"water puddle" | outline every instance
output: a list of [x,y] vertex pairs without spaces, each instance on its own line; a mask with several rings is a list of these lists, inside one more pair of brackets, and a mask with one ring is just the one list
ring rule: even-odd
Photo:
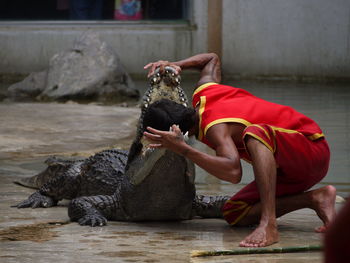
[[70,222],[44,222],[46,223],[41,223],[26,225],[22,225],[10,227],[0,230],[0,241],[22,241],[43,242],[48,241],[58,236],[57,232],[50,230],[67,224]]

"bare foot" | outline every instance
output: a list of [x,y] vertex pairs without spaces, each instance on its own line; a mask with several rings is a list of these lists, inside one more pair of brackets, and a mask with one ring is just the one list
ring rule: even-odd
[[279,241],[279,235],[278,233],[276,224],[270,224],[263,226],[259,225],[255,230],[242,241],[238,244],[242,247],[263,247],[268,246]]
[[329,185],[318,189],[317,189],[311,192],[312,196],[313,208],[321,220],[323,221],[324,225],[319,227],[315,229],[315,231],[321,233],[325,232],[330,222],[334,219],[335,215],[335,205],[336,191],[335,187]]

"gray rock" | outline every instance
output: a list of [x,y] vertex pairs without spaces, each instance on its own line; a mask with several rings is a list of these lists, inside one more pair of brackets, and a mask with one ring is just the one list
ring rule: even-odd
[[20,82],[14,84],[9,87],[7,92],[7,96],[11,99],[18,101],[31,100],[33,99],[44,91],[46,84],[47,75],[47,71],[43,71],[41,72],[36,72],[30,73],[30,75]]
[[[39,100],[59,100],[63,101],[70,100],[107,101],[121,102],[127,99],[139,99],[139,92],[135,88],[133,83],[130,77],[123,67],[117,55],[105,42],[101,40],[96,32],[88,31],[77,38],[72,49],[67,51],[61,52],[53,56],[50,60],[49,67],[46,73],[40,72],[47,75],[41,83],[30,80],[36,78],[35,74],[30,74],[31,79],[26,79],[20,83],[16,83],[17,86],[9,88],[9,93],[15,98],[14,94],[19,91],[31,97],[35,97]],[[36,82],[34,86],[30,87],[27,82],[32,83]]]

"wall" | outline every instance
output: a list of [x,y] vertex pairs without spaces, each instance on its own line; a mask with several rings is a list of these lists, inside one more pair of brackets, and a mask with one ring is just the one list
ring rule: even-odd
[[[248,0],[223,0],[223,23],[222,48],[224,73],[247,77],[265,76],[270,77],[282,76],[341,77],[350,77],[350,0]],[[0,22],[0,73],[18,72],[23,73],[41,70],[47,66],[50,58],[54,54],[72,46],[74,38],[84,30],[98,30],[103,38],[116,49],[128,72],[135,74],[143,74],[142,66],[147,62],[160,59],[173,60],[181,59],[194,54],[207,51],[207,12],[208,0],[191,0],[190,23],[166,24],[139,22],[125,24],[104,22],[98,23],[77,23],[73,24],[69,22],[34,23],[20,22]]]
[[161,25],[151,24],[142,26],[129,24],[92,25],[94,26],[78,25],[36,24],[27,25],[19,24],[14,27],[13,23],[7,27],[0,26],[0,72],[18,72],[22,73],[41,70],[47,66],[50,58],[56,53],[71,48],[77,35],[86,30],[94,30],[99,32],[102,38],[115,49],[128,71],[140,73],[144,64],[155,59],[162,58],[174,59],[178,57],[189,56],[192,52],[191,48],[192,44],[191,27],[186,24],[170,25]]
[[236,74],[246,76],[259,75],[276,76],[280,75],[303,76],[319,76],[350,77],[350,0],[344,0],[260,0],[224,0],[223,7],[223,64],[226,73]]
[[71,48],[77,35],[86,30],[95,30],[99,32],[102,38],[115,49],[127,69],[130,73],[143,74],[143,65],[148,62],[160,59],[173,60],[190,56],[192,54],[206,51],[206,17],[201,15],[206,13],[207,0],[192,0],[190,6],[190,22],[178,22],[174,23],[141,21],[139,22],[76,22],[72,23],[68,21],[66,22],[0,22],[0,73],[26,73],[34,71],[39,71],[47,67],[50,58],[56,53]]

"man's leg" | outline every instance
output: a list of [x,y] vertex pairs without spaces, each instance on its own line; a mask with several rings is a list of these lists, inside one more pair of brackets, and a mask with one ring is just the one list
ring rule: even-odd
[[336,194],[336,189],[332,186],[326,186],[322,188],[306,192],[286,196],[275,199],[276,193],[276,163],[272,152],[263,144],[249,135],[246,139],[246,145],[252,160],[256,185],[258,189],[260,197],[260,202],[254,204],[249,211],[236,225],[243,226],[259,223],[258,227],[240,243],[240,246],[254,247],[259,246],[267,246],[278,241],[278,236],[276,218],[293,211],[305,208],[309,208],[314,210],[325,225],[316,229],[317,232],[324,232],[329,224],[335,216],[335,210],[334,206]]
[[324,138],[312,141],[300,133],[282,129],[277,129],[265,124],[255,124],[247,127],[244,131],[243,137],[247,154],[240,154],[252,162],[254,171],[255,181],[249,184],[243,188],[226,202],[223,208],[223,216],[230,225],[239,225],[244,226],[254,224],[259,224],[255,230],[241,242],[240,246],[266,246],[278,241],[278,235],[276,223],[276,217],[306,207],[314,209],[325,225],[315,230],[322,233],[335,215],[334,204],[336,191],[334,187],[328,186],[313,191],[305,192],[317,183],[321,181],[327,173],[329,165],[330,155],[328,144]]
[[[315,229],[316,232],[325,232],[329,224],[333,219],[335,215],[335,206],[336,190],[333,186],[329,185],[318,189],[312,190],[298,194],[285,196],[276,199],[276,216],[277,218],[286,214],[300,209],[307,208],[313,209],[317,214],[322,221],[323,221],[324,225]],[[246,226],[259,223],[259,218],[262,210],[262,206],[260,202],[254,204],[245,217],[239,221],[236,225],[239,226]]]
[[260,219],[258,227],[240,243],[240,246],[251,247],[258,247],[271,245],[279,240],[279,235],[277,230],[275,197],[276,191],[276,177],[277,169],[275,160],[272,152],[262,143],[254,138],[250,136],[246,138],[246,146],[251,157],[254,173],[256,183],[260,196],[260,204],[259,211],[255,211],[258,210],[254,207],[249,211],[247,216],[241,220],[241,223],[248,219],[248,220],[255,216],[255,220],[259,218],[259,213],[260,211]]

